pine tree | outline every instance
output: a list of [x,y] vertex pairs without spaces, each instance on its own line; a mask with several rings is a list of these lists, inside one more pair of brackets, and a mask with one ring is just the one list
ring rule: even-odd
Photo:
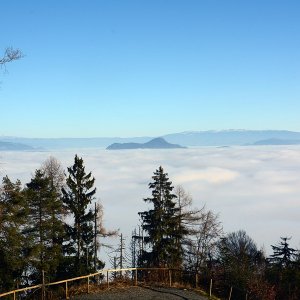
[[299,289],[300,283],[300,278],[299,265],[297,262],[298,251],[290,247],[289,243],[288,241],[292,238],[285,237],[281,237],[281,242],[277,245],[271,245],[273,250],[273,254],[268,258],[269,265],[267,271],[267,277],[270,282],[276,286],[276,290],[278,299],[299,299],[300,293]]
[[26,198],[29,209],[29,219],[26,231],[28,240],[28,250],[31,254],[31,266],[33,270],[30,275],[32,280],[35,282],[40,282],[43,270],[47,273],[47,277],[51,279],[56,277],[57,268],[62,258],[62,239],[64,235],[64,228],[62,220],[62,202],[51,182],[50,178],[45,176],[41,170],[37,170],[34,177],[27,185],[26,194]]
[[271,245],[273,252],[269,259],[270,262],[283,268],[289,267],[292,263],[294,260],[297,251],[289,246],[288,241],[292,238],[282,237],[281,236],[281,241],[279,245]]
[[[67,226],[68,239],[65,246],[65,252],[68,258],[69,269],[74,274],[81,275],[95,270],[95,262],[94,258],[95,252],[95,240],[94,227],[95,213],[89,206],[94,198],[96,191],[94,187],[95,178],[92,177],[91,172],[86,174],[82,158],[79,158],[76,154],[74,161],[74,165],[68,168],[69,175],[66,181],[67,187],[62,189],[63,197],[63,201],[67,210],[73,219],[73,224]],[[103,267],[103,263],[99,260],[97,260],[97,269]]]
[[149,266],[164,267],[181,267],[183,250],[182,249],[181,241],[183,237],[187,232],[181,222],[180,208],[176,204],[176,195],[172,193],[173,189],[172,182],[168,179],[168,174],[164,172],[163,168],[160,165],[159,169],[154,172],[153,182],[149,183],[149,187],[152,191],[152,197],[144,199],[145,202],[153,204],[153,209],[139,213],[142,220],[142,228],[147,234],[144,238],[144,240],[149,249],[148,251],[144,250],[140,259],[140,264]]
[[27,265],[27,257],[24,249],[26,244],[26,240],[23,233],[27,219],[27,214],[28,212],[25,200],[22,192],[21,183],[18,179],[14,184],[7,176],[4,177],[0,195],[0,229],[1,227],[0,236],[0,290],[2,291],[17,288],[22,282],[22,277]]

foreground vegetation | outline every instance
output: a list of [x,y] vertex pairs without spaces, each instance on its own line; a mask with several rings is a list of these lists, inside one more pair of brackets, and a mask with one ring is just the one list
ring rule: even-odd
[[[204,207],[197,209],[193,208],[191,196],[180,186],[174,188],[163,168],[159,167],[154,173],[149,186],[151,196],[143,200],[151,206],[147,211],[138,212],[141,222],[133,232],[128,250],[121,234],[119,246],[113,251],[111,259],[113,267],[164,267],[185,270],[200,275],[203,282],[208,283],[213,278],[215,289],[221,296],[228,292],[228,287],[234,287],[234,292],[231,299],[244,299],[246,293],[249,299],[300,299],[300,259],[299,252],[289,246],[289,238],[283,236],[278,244],[272,246],[273,253],[269,258],[257,247],[254,241],[242,230],[235,232],[224,234],[218,216]],[[0,195],[0,292],[42,282],[47,276],[47,281],[54,281],[96,272],[104,267],[104,263],[99,259],[98,254],[100,245],[99,238],[118,235],[116,231],[108,231],[103,227],[102,220],[103,211],[100,203],[95,200],[96,190],[94,186],[95,180],[90,172],[86,173],[83,160],[76,155],[72,166],[68,168],[66,176],[58,160],[51,157],[35,172],[33,178],[23,187],[20,181],[12,182],[7,176],[3,178]]]

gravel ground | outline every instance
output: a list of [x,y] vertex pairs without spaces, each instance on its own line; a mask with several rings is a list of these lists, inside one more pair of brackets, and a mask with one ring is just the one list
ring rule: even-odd
[[128,287],[128,288],[105,290],[103,292],[96,294],[92,294],[76,296],[73,300],[112,300],[116,299],[125,300],[136,300],[140,299],[147,300],[157,300],[161,299],[166,300],[180,300],[208,300],[194,291],[181,289],[172,288],[154,287]]

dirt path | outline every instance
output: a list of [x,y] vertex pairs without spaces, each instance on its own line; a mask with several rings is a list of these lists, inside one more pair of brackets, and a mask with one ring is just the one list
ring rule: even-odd
[[152,287],[130,287],[126,288],[107,290],[97,294],[93,294],[76,296],[73,300],[112,300],[116,299],[125,300],[157,300],[161,299],[166,300],[208,300],[194,291],[189,290],[172,288]]

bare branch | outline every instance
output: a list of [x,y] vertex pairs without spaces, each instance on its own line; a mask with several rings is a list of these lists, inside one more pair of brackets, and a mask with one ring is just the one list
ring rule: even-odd
[[6,63],[13,62],[11,61],[22,59],[20,58],[24,57],[23,52],[22,54],[21,50],[12,48],[13,47],[7,47],[5,51],[4,56],[0,58],[0,66],[5,66]]

